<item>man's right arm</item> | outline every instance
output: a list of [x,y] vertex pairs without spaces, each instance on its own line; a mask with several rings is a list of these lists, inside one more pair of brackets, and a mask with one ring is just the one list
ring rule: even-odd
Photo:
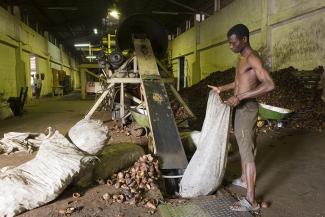
[[234,82],[221,86],[215,86],[209,85],[207,86],[218,93],[225,91],[231,90],[235,88],[235,82]]

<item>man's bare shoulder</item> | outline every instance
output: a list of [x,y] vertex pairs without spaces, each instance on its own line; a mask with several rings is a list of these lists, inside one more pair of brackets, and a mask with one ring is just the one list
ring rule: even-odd
[[262,60],[260,56],[257,51],[253,50],[247,57],[247,63],[253,66],[257,64],[259,65],[262,64]]

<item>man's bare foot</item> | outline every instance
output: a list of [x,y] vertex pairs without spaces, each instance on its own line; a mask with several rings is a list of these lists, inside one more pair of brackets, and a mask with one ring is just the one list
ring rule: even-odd
[[254,204],[250,203],[246,197],[243,197],[243,198],[236,202],[229,208],[233,211],[241,211],[245,212],[250,211],[258,211],[260,209],[260,205],[259,204],[255,202]]

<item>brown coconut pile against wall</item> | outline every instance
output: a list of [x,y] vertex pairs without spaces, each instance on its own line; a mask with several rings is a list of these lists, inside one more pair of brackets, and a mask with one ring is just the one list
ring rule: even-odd
[[[291,128],[300,128],[316,130],[325,130],[325,103],[321,101],[321,90],[314,88],[316,85],[310,85],[303,81],[313,76],[319,77],[323,70],[323,68],[319,67],[309,72],[299,72],[292,67],[291,67],[270,73],[274,80],[276,87],[273,91],[264,96],[257,98],[259,102],[274,106],[290,109],[295,112],[285,120],[286,127]],[[190,124],[192,128],[200,130],[204,119],[209,89],[207,86],[209,84],[218,86],[233,82],[236,69],[232,68],[225,71],[212,73],[207,77],[191,87],[183,89],[179,92],[197,117],[197,120]],[[221,97],[224,99],[232,95],[232,92],[222,93]]]

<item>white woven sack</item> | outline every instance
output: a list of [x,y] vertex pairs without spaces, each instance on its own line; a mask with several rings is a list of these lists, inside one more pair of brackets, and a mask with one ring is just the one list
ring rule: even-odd
[[103,148],[106,143],[108,130],[107,127],[103,126],[103,125],[102,121],[98,120],[94,120],[82,119],[69,130],[68,134],[72,142],[80,149],[90,154],[96,154]]
[[[17,132],[8,132],[10,133],[5,133],[3,138],[1,139],[0,140],[0,154],[4,153],[5,155],[10,154],[16,152],[26,152],[30,153],[38,149],[41,143],[49,134],[45,135],[44,133],[38,134],[40,133],[35,133],[23,132],[25,133]],[[49,127],[48,130],[50,131],[53,129]]]
[[8,167],[0,169],[0,216],[10,217],[18,214],[26,210],[29,210],[45,204],[55,199],[70,183],[75,175],[77,175],[82,167],[91,162],[93,158],[87,157],[74,145],[67,140],[64,136],[57,131],[56,131],[42,141],[38,152],[35,158],[17,167],[10,168]]
[[[183,197],[194,197],[203,195],[207,195],[215,191],[222,181],[226,165],[228,132],[230,112],[230,107],[222,103],[219,95],[210,90],[206,114],[201,133],[200,134],[196,133],[192,136],[194,143],[196,143],[197,149],[186,169],[180,183],[180,195]],[[200,139],[197,139],[198,135]]]

